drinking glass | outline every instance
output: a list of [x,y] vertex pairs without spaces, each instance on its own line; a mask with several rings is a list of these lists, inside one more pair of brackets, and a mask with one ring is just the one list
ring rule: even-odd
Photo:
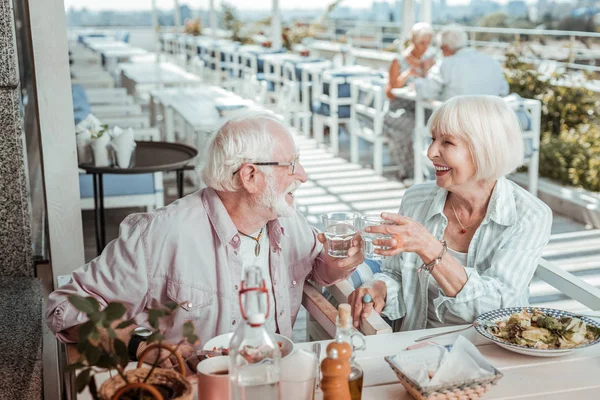
[[365,258],[373,260],[381,260],[386,257],[376,253],[375,252],[376,249],[387,250],[389,247],[373,245],[373,240],[382,239],[392,239],[393,235],[387,235],[379,233],[365,232],[364,228],[372,226],[389,225],[393,225],[393,222],[384,219],[378,214],[366,214],[360,216],[360,226],[363,243],[363,250]]
[[333,257],[342,258],[348,256],[348,251],[352,245],[352,242],[354,237],[358,231],[358,226],[359,214],[352,212],[333,212],[322,215],[322,220],[324,228],[324,233],[327,240],[326,242],[328,250],[328,254]]

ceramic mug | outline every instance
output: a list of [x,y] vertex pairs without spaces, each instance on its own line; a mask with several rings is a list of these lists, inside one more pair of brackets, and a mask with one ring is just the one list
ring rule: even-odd
[[201,400],[216,400],[229,399],[229,356],[218,356],[216,357],[208,358],[204,360],[197,365],[198,383],[198,398]]

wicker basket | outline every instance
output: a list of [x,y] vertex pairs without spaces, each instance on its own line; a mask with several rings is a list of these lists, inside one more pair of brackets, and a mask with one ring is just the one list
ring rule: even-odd
[[181,395],[173,400],[193,400],[193,391],[191,385],[182,374],[176,371],[159,368],[155,368],[150,377],[145,384],[144,382],[151,368],[141,368],[143,362],[143,358],[149,351],[159,347],[165,348],[173,353],[177,357],[180,370],[185,372],[185,365],[179,354],[175,353],[172,347],[162,344],[154,344],[149,346],[140,356],[136,369],[125,371],[125,375],[130,383],[126,384],[122,377],[118,375],[108,380],[101,386],[98,395],[103,400],[117,400],[124,394],[132,389],[141,388],[151,395],[157,400],[165,400],[154,386],[158,385],[165,386],[173,389],[175,393],[181,393]]
[[396,367],[389,356],[384,358],[396,374],[398,378],[408,392],[417,400],[453,400],[461,398],[472,400],[479,399],[484,396],[485,392],[498,382],[504,376],[501,372],[494,368],[495,374],[491,376],[438,385],[434,386],[422,387]]

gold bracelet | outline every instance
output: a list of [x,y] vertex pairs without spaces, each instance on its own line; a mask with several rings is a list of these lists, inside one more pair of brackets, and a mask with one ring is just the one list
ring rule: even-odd
[[440,241],[442,245],[442,249],[440,253],[433,261],[429,263],[425,263],[425,261],[418,269],[418,271],[425,270],[429,272],[430,273],[433,271],[434,267],[438,265],[447,251],[447,244],[445,240],[440,240]]

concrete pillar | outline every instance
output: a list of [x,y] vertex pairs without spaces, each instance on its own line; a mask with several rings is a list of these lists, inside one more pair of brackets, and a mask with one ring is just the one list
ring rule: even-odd
[[421,5],[420,14],[421,12],[420,22],[425,22],[429,24],[431,24],[432,20],[432,7],[431,0],[421,0]]
[[174,0],[174,24],[176,28],[177,28],[181,26],[181,16],[180,9],[179,0]]
[[272,48],[276,49],[280,49],[282,46],[282,36],[281,19],[281,15],[279,5],[279,0],[272,0],[272,6],[271,29],[271,35],[270,40],[272,44]]
[[0,0],[0,46],[4,49],[0,53],[0,276],[25,277],[33,277],[33,270],[30,214],[29,210],[27,174],[25,164],[24,133],[19,110],[19,80],[17,70],[17,54],[14,30],[13,7],[11,0]]
[[411,30],[415,22],[414,19],[414,0],[403,0],[402,3],[402,47],[405,42],[409,39]]
[[209,4],[210,14],[210,22],[211,34],[212,38],[217,38],[217,17],[215,7],[215,0],[210,0]]

